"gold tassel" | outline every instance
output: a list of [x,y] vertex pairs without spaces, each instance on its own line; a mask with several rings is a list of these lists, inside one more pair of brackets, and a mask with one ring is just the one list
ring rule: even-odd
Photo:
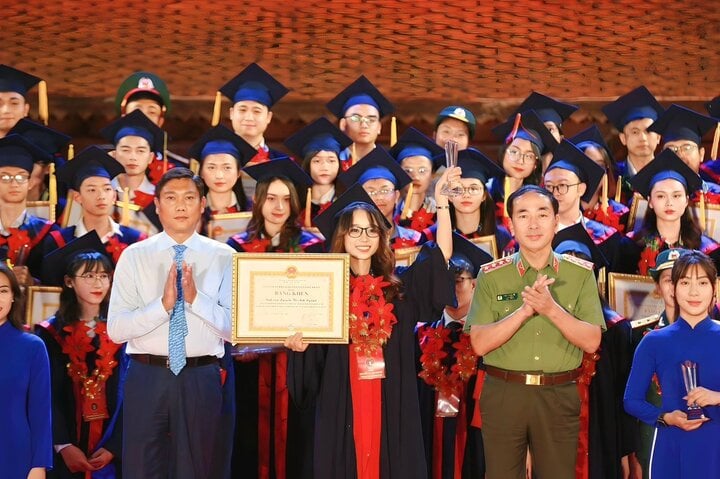
[[405,199],[404,207],[401,216],[401,220],[404,220],[408,218],[412,211],[411,208],[411,200],[413,193],[413,183],[410,183],[408,189]]
[[702,190],[700,190],[699,205],[699,220],[701,231],[704,233],[706,229],[706,217],[705,196],[705,192]]
[[120,224],[124,226],[129,226],[130,218],[130,214],[129,201],[130,203],[129,187],[125,187],[123,190],[122,208]]
[[67,160],[69,161],[73,159],[74,157],[74,146],[71,142],[68,146]]
[[394,115],[391,119],[390,141],[390,146],[393,147],[397,142],[397,123],[396,118]]
[[312,188],[308,187],[306,196],[305,209],[304,220],[304,224],[305,228],[311,228],[311,218],[312,196]]
[[603,210],[607,211],[609,205],[608,194],[608,177],[606,173],[603,177],[602,181],[601,200],[601,205],[603,209]]
[[718,159],[718,145],[720,142],[720,123],[719,121],[716,127],[712,145],[711,150],[711,158],[709,159],[713,160]]
[[54,163],[50,163],[49,168],[49,200],[50,204],[54,207],[57,203],[58,199],[57,194],[57,187],[56,166]]
[[504,206],[503,217],[508,218],[507,204],[510,194],[511,196],[510,187],[510,178],[506,176],[504,180]]
[[38,113],[39,117],[45,126],[48,126],[49,112],[48,100],[47,91],[47,85],[45,81],[41,80],[38,84]]
[[354,165],[356,164],[358,160],[357,155],[356,147],[355,143],[352,144],[351,153],[352,160],[351,164]]
[[193,173],[193,174],[197,175],[199,174],[200,166],[200,162],[194,158],[189,160],[189,168]]
[[218,125],[220,121],[220,112],[222,104],[222,93],[217,90],[215,99],[211,124],[213,127]]
[[615,196],[615,200],[618,204],[621,200],[622,188],[622,175],[619,175],[617,179],[616,191]]
[[168,137],[167,132],[164,131],[163,148],[163,174],[167,173],[168,167],[168,147],[167,149]]

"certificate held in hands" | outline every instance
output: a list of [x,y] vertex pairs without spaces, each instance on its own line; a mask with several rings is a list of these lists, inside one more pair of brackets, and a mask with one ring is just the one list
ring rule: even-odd
[[232,342],[250,344],[282,343],[289,335],[301,331],[306,342],[348,344],[349,254],[238,253],[233,256]]

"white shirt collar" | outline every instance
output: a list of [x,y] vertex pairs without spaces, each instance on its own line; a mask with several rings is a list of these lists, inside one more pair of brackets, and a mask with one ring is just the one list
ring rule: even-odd
[[449,316],[449,315],[444,309],[443,314],[443,326],[446,327],[450,325],[450,323],[455,322],[460,323],[458,324],[464,325],[465,322],[467,318],[467,315],[466,315],[458,320],[455,319]]
[[[104,237],[100,238],[101,242],[105,243],[114,235],[122,236],[123,235],[119,224],[114,221],[108,215],[108,220],[110,223],[111,230]],[[74,236],[77,238],[83,236],[89,232],[84,224],[82,216],[80,220],[76,225]]]
[[[23,210],[21,214],[9,225],[9,228],[18,228],[25,223],[28,215],[27,210]],[[9,230],[4,226],[0,219],[0,233],[4,236],[10,235]]]

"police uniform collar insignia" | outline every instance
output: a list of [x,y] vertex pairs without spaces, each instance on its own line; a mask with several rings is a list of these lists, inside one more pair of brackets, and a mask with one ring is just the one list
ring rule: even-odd
[[522,258],[518,257],[517,266],[518,273],[519,273],[521,277],[526,273],[527,269],[525,266],[523,261]]
[[555,272],[558,273],[559,271],[559,261],[556,255],[553,253],[553,264],[552,266]]
[[488,273],[495,270],[507,265],[512,264],[513,260],[512,256],[507,256],[486,264],[481,267],[483,273]]
[[594,263],[577,257],[569,254],[562,254],[563,261],[564,260],[582,267],[591,271],[594,269]]

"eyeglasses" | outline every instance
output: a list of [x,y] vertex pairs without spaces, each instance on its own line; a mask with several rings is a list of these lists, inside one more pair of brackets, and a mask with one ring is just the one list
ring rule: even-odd
[[416,168],[408,167],[403,167],[402,169],[409,175],[411,175],[416,172],[420,175],[424,175],[430,171],[431,170],[425,167]]
[[476,185],[471,185],[473,186],[465,187],[460,187],[456,189],[463,192],[462,193],[462,194],[466,194],[472,196],[478,196],[483,194],[484,192],[484,188],[480,186]]
[[554,194],[557,192],[557,194],[562,195],[568,193],[569,189],[569,187],[574,186],[581,184],[582,183],[578,183],[574,184],[569,184],[549,185],[545,184],[545,189],[549,191]]
[[359,114],[354,114],[349,116],[343,117],[353,123],[363,123],[369,126],[375,124],[379,121],[379,117],[374,115],[368,116],[363,116]]
[[8,174],[2,174],[0,177],[0,182],[8,184],[14,181],[18,184],[26,184],[29,180],[29,176],[21,174],[12,175]]
[[523,153],[518,149],[513,147],[507,149],[506,153],[511,161],[518,162],[522,164],[526,162],[534,162],[537,160],[537,156],[533,153]]
[[355,226],[351,226],[348,230],[347,234],[352,238],[359,238],[364,231],[368,238],[375,238],[379,236],[380,232],[379,228],[375,226],[363,227]]
[[367,190],[367,194],[372,198],[374,198],[377,196],[383,197],[387,197],[393,194],[396,190],[394,189],[380,189],[382,190],[368,191]]
[[110,275],[107,273],[103,273],[87,272],[80,275],[76,275],[75,278],[79,278],[88,283],[92,284],[99,280],[102,283],[108,283],[110,280]]
[[694,149],[698,149],[698,145],[689,143],[678,146],[668,146],[664,149],[668,149],[674,153],[679,156],[682,155],[691,153]]

